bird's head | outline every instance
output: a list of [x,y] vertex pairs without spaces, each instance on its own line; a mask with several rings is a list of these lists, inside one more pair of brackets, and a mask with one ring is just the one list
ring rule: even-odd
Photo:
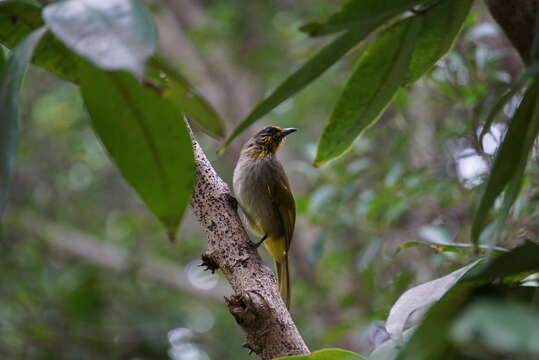
[[263,158],[270,155],[274,155],[282,141],[286,136],[298,130],[294,128],[282,128],[275,126],[269,126],[259,131],[248,141],[245,149],[250,156],[257,158]]

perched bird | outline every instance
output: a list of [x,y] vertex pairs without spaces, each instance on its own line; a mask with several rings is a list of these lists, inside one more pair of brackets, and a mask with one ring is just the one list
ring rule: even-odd
[[275,155],[285,136],[297,130],[293,128],[287,128],[283,129],[276,126],[269,126],[259,131],[244,145],[234,171],[233,180],[234,191],[240,207],[249,226],[254,232],[261,237],[259,242],[254,245],[258,247],[262,242],[275,261],[280,294],[289,309],[290,307],[291,294],[290,287],[290,270],[288,260],[288,252],[291,243],[295,222],[295,203],[287,177],[282,166]]

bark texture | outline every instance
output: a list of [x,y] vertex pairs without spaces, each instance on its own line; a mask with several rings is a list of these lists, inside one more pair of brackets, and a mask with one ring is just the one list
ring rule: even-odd
[[487,0],[487,4],[493,17],[502,28],[513,45],[517,50],[525,63],[529,65],[530,59],[531,48],[533,40],[535,19],[538,7],[539,0]]
[[264,263],[256,250],[251,244],[248,236],[237,213],[237,204],[225,182],[218,176],[197,142],[193,139],[193,147],[195,156],[197,179],[192,200],[192,205],[194,213],[208,239],[208,251],[202,256],[203,262],[210,270],[221,269],[236,294],[225,299],[231,313],[246,333],[246,342],[244,346],[264,359],[270,359],[286,355],[307,354],[309,351],[297,329],[278,292],[274,274]]

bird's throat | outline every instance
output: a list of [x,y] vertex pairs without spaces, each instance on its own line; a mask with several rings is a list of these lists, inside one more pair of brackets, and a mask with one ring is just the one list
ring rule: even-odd
[[271,148],[264,146],[262,147],[253,147],[249,149],[248,149],[247,153],[251,158],[258,159],[263,159],[274,155],[276,149]]

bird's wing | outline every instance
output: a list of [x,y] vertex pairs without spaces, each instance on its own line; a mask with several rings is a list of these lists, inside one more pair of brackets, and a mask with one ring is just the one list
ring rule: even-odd
[[241,208],[241,213],[242,213],[244,217],[244,221],[247,221],[251,229],[255,233],[260,233],[257,222],[255,221],[253,216],[251,216],[245,207],[239,202],[238,203],[240,210]]
[[[285,235],[286,243],[286,249],[289,250],[295,224],[296,211],[295,210],[295,203],[288,181],[285,176],[279,176],[272,182],[268,185],[268,189],[275,208],[277,211],[282,223]],[[284,174],[283,170],[282,174]]]

